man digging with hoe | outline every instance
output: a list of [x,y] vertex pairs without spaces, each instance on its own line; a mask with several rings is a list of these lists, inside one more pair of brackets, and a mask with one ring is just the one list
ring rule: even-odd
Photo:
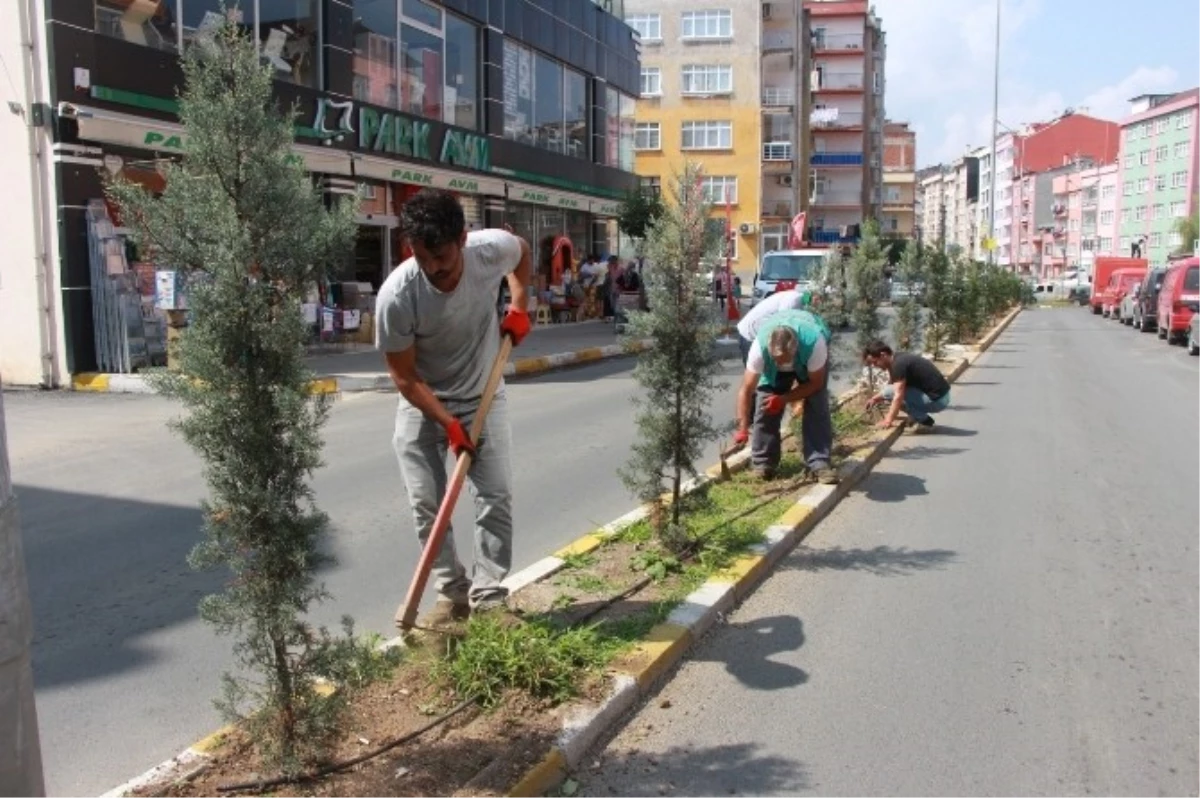
[[[501,352],[502,334],[518,345],[530,329],[526,293],[532,270],[529,244],[503,229],[466,232],[463,210],[452,193],[426,188],[407,201],[401,213],[400,228],[414,255],[391,272],[378,293],[376,308],[376,347],[384,353],[387,368],[400,395],[393,442],[414,516],[414,526],[424,547],[447,492],[446,450],[471,456],[467,476],[474,490],[476,513],[474,557],[470,579],[456,553],[452,531],[448,527],[431,569],[439,599],[423,626],[434,628],[464,619],[469,615],[503,606],[508,591],[500,584],[510,569],[512,553],[511,434],[502,379],[498,383],[477,442],[467,433],[484,401],[485,387]],[[495,291],[501,278],[507,278],[511,302],[499,326],[496,322]]]

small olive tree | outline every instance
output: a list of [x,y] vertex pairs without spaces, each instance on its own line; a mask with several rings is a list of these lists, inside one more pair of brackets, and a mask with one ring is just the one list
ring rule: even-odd
[[[680,522],[682,487],[686,477],[697,474],[696,461],[703,455],[704,445],[722,434],[708,411],[713,395],[722,388],[718,380],[722,365],[714,341],[722,328],[711,307],[701,262],[714,255],[719,242],[707,222],[710,207],[699,184],[699,168],[690,164],[672,182],[673,201],[665,207],[648,235],[648,250],[655,267],[645,279],[650,310],[630,314],[629,335],[635,339],[652,339],[655,346],[641,353],[633,375],[643,390],[636,398],[638,435],[629,461],[619,472],[626,487],[654,509],[652,520],[657,535],[668,548],[679,550],[688,538]],[[664,512],[661,499],[665,487],[671,495],[670,513]]]
[[908,287],[908,294],[895,309],[895,315],[893,325],[893,335],[897,348],[902,350],[920,352],[923,342],[923,329],[921,303],[921,297],[918,289],[925,279],[924,268],[924,255],[920,246],[913,242],[905,247],[896,270],[896,277]]

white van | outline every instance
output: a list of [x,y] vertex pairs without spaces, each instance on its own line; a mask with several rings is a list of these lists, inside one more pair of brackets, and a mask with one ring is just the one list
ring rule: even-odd
[[762,256],[759,269],[754,278],[749,306],[775,293],[781,280],[793,283],[792,287],[800,291],[813,290],[818,280],[823,263],[828,253],[826,249],[799,249],[777,251],[766,253]]

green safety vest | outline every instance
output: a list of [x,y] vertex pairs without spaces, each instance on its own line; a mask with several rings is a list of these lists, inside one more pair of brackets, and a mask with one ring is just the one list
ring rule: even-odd
[[828,346],[832,337],[829,327],[821,317],[807,310],[783,310],[772,315],[761,325],[756,338],[756,345],[760,348],[764,362],[764,368],[758,383],[759,387],[774,386],[778,370],[774,361],[769,352],[769,341],[772,331],[780,327],[786,326],[795,332],[799,343],[793,364],[797,380],[804,382],[808,380],[807,364],[818,341],[823,338]]

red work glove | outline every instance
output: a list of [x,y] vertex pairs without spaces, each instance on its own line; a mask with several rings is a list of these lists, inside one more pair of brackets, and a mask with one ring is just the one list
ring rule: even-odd
[[764,400],[763,409],[765,415],[778,415],[782,414],[787,405],[785,398],[781,395],[771,395]]
[[750,436],[748,430],[738,429],[733,436],[733,441],[735,444],[742,445],[746,444],[749,440]]
[[449,445],[456,458],[461,455],[464,451],[474,456],[476,452],[476,448],[472,443],[468,433],[460,421],[456,420],[444,428],[448,438]]
[[500,325],[501,332],[510,336],[514,346],[519,345],[523,339],[529,332],[532,327],[528,312],[511,304],[507,309]]

